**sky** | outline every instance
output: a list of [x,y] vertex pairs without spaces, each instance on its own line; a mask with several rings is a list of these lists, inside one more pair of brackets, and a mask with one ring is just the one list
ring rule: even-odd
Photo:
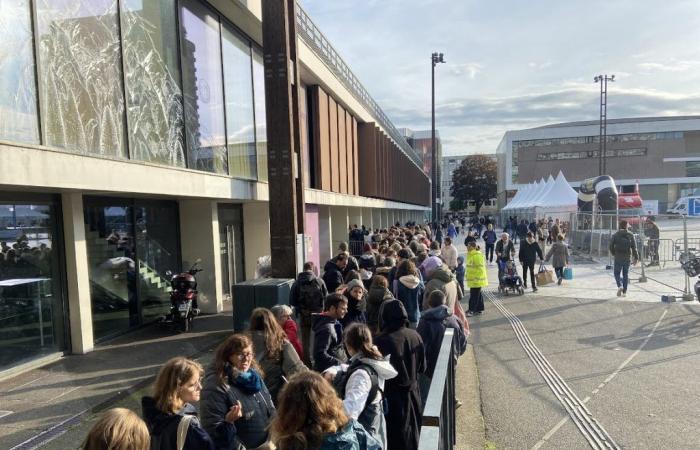
[[580,120],[599,120],[600,86],[592,79],[599,74],[615,74],[615,83],[608,83],[608,118],[663,116],[700,114],[700,0],[363,0],[300,0],[303,7],[396,126],[415,129],[430,129],[431,52],[443,52],[446,63],[436,66],[436,126],[443,140],[443,156],[494,152],[505,131]]

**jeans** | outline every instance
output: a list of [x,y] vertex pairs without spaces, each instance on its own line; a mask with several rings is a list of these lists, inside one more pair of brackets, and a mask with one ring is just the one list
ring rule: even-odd
[[536,289],[535,276],[534,267],[534,263],[528,264],[530,263],[524,263],[522,264],[523,268],[523,279],[525,287],[527,287],[527,273],[529,268],[531,279],[531,286]]
[[485,258],[489,260],[489,262],[493,262],[494,250],[495,244],[486,244],[485,247]]
[[[626,294],[629,280],[629,273],[630,261],[614,261],[614,275],[616,283],[618,288],[622,288],[624,293]],[[619,276],[622,272],[622,278]]]
[[557,279],[563,279],[564,277],[564,267],[556,267],[554,268]]

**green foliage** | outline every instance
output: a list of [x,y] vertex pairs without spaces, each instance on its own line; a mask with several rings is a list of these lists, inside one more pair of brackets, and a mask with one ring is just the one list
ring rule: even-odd
[[474,201],[477,215],[484,203],[497,195],[497,162],[492,158],[485,155],[470,155],[463,160],[460,166],[455,169],[453,175],[451,191],[451,196],[455,199],[452,201],[458,201],[465,205],[471,200]]
[[459,211],[465,209],[466,205],[462,200],[458,199],[452,199],[449,204],[449,209],[454,212]]

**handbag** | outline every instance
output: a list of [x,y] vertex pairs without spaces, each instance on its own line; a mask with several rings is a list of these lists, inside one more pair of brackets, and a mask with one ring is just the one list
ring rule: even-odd
[[563,271],[563,276],[565,280],[572,280],[573,278],[573,269],[570,267],[565,267]]
[[552,283],[554,281],[553,272],[551,269],[549,269],[542,263],[539,268],[538,272],[536,276],[536,280],[538,285],[544,285]]

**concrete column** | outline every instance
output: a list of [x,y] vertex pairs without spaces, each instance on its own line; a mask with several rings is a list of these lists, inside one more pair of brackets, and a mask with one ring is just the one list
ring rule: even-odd
[[338,206],[331,207],[331,224],[332,252],[333,257],[337,254],[340,242],[347,242],[349,237],[349,224],[350,226],[348,207]]
[[331,206],[319,205],[319,258],[320,264],[319,271],[321,271],[324,264],[334,256],[334,249],[332,239],[332,219]]
[[271,254],[270,229],[269,211],[267,202],[250,202],[243,204],[244,245],[245,249],[245,263],[246,279],[254,279],[257,262],[259,257]]
[[62,208],[64,235],[68,300],[69,306],[69,323],[71,338],[71,353],[76,354],[84,354],[93,350],[94,344],[90,288],[86,237],[85,231],[82,193],[62,193]]
[[355,224],[360,228],[364,224],[363,221],[364,220],[362,208],[352,207],[348,207],[348,215],[349,225],[351,226]]
[[381,210],[377,208],[372,208],[371,211],[372,216],[373,220],[373,228],[380,228],[381,222]]
[[396,210],[393,210],[393,209],[389,211],[390,223],[389,227],[390,226],[393,226],[396,222],[397,215]]
[[218,206],[215,201],[207,200],[181,200],[179,204],[180,216],[181,244],[183,268],[189,268],[197,258],[201,259],[200,267],[204,270],[197,275],[198,289],[198,307],[205,313],[217,313],[223,311],[223,281],[225,276],[222,272],[218,212]]
[[363,220],[364,224],[369,231],[373,230],[374,226],[374,218],[372,212],[373,210],[370,208],[363,208],[362,210]]
[[390,226],[390,221],[389,210],[387,209],[382,209],[382,214],[383,228],[387,228],[387,230]]

